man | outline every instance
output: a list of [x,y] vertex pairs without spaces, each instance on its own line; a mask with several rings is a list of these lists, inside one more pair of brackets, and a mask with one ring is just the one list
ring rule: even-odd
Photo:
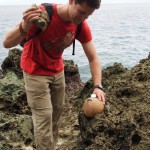
[[[62,56],[63,50],[67,47],[71,45],[75,37],[77,29],[77,24],[82,23],[82,27],[79,35],[77,38],[80,42],[87,57],[88,58],[92,76],[95,87],[93,91],[101,101],[105,104],[105,94],[101,87],[101,72],[100,65],[92,39],[91,32],[87,23],[85,20],[91,15],[92,15],[94,11],[100,7],[100,0],[69,0],[69,3],[65,5],[59,5],[53,4],[53,10],[54,10],[51,21],[46,29],[25,44],[22,54],[21,61],[21,67],[23,71],[28,104],[31,108],[34,127],[34,131],[37,150],[55,150],[55,146],[57,142],[58,138],[58,123],[62,110],[64,100],[65,90],[64,67]],[[23,19],[21,23],[17,26],[7,33],[3,43],[5,48],[9,48],[15,46],[21,42],[25,37],[29,37],[34,34],[37,27],[33,22],[38,19],[41,13],[41,9],[39,8],[33,7],[26,10],[23,14]],[[40,6],[42,9],[44,7]]]

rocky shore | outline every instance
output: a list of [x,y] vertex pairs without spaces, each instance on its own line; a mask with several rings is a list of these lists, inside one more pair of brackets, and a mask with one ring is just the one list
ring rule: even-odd
[[[103,83],[107,97],[107,102],[103,113],[97,115],[93,118],[86,118],[82,111],[82,106],[85,98],[89,97],[93,89],[93,83],[91,78],[87,83],[81,83],[78,67],[73,61],[65,61],[66,92],[66,98],[62,117],[60,123],[60,137],[58,143],[59,150],[150,150],[150,75],[150,54],[148,57],[142,60],[130,70],[122,66],[122,64],[116,63],[112,66],[103,69]],[[3,76],[1,71],[0,74],[0,145],[0,150],[26,150],[31,148],[35,149],[33,133],[33,128],[30,110],[27,105],[26,97],[22,75],[19,65],[20,60],[21,50],[17,49],[11,49],[2,64]]]

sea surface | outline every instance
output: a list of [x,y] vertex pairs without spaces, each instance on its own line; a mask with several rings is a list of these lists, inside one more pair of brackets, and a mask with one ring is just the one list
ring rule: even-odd
[[[97,53],[101,62],[102,69],[112,65],[116,62],[121,63],[129,69],[137,64],[142,59],[147,57],[150,51],[150,4],[102,4],[101,8],[95,11],[92,16],[90,16],[87,20],[90,26],[93,36],[93,41],[97,50]],[[20,22],[22,18],[22,14],[25,9],[30,6],[0,6],[0,65],[4,59],[8,54],[9,49],[5,49],[2,44],[3,38],[7,31],[16,25]],[[81,79],[84,82],[91,78],[91,76],[88,62],[81,45],[77,40],[76,45],[76,55],[72,57],[72,46],[66,49],[64,53],[63,58],[68,60],[72,59],[78,65],[80,73]]]

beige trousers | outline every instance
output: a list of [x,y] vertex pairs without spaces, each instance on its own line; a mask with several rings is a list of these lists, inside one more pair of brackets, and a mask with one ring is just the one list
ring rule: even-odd
[[27,97],[28,104],[31,109],[34,128],[34,132],[36,145],[36,149],[39,150],[55,150],[55,147],[58,140],[58,122],[62,112],[64,99],[65,97],[65,86],[64,71],[54,76],[40,76],[30,75],[24,72],[23,71],[24,76],[25,86]]

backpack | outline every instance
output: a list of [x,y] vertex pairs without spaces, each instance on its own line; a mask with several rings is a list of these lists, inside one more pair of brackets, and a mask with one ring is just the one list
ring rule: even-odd
[[[48,14],[50,20],[51,20],[53,13],[53,8],[52,4],[48,3],[43,3],[42,5],[44,6]],[[30,36],[27,40],[26,38],[22,41],[21,42],[19,45],[22,47],[24,47],[24,44],[31,40],[32,38],[36,36],[41,32],[42,32],[41,29],[38,29],[35,34],[36,35]],[[82,24],[82,22],[78,24],[77,27],[77,32],[75,38],[77,38],[81,30]],[[75,40],[74,38],[73,45],[73,50],[72,55],[75,55]]]

